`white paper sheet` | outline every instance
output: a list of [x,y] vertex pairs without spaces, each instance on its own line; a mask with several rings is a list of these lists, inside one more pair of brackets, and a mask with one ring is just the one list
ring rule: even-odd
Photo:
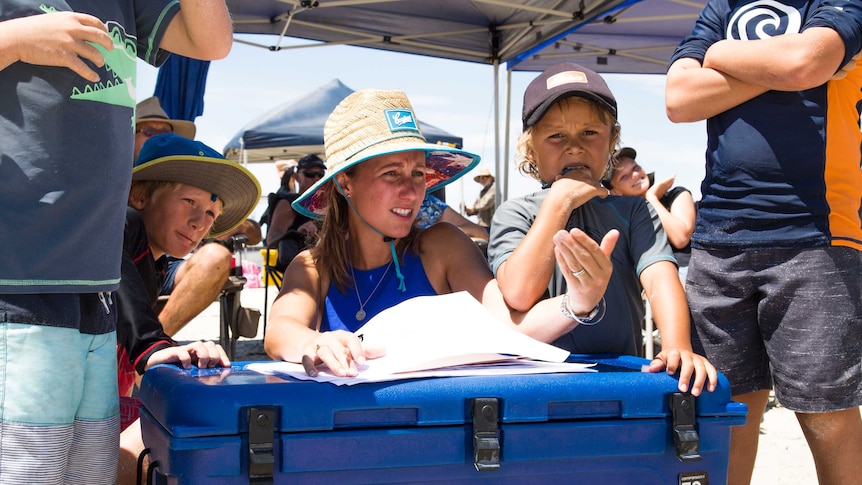
[[282,362],[258,362],[247,365],[247,369],[263,374],[305,380],[350,386],[358,384],[419,378],[442,377],[471,376],[523,375],[549,373],[562,373],[595,372],[591,367],[596,364],[547,362],[513,359],[507,361],[485,364],[474,364],[419,371],[394,374],[375,370],[374,365],[375,361],[368,361],[369,365],[361,368],[358,377],[340,377],[333,375],[326,366],[318,367],[319,373],[317,377],[311,377],[306,374],[301,364]]
[[356,331],[366,345],[385,349],[386,353],[376,367],[385,368],[392,373],[417,371],[449,366],[492,361],[515,356],[551,362],[563,362],[570,356],[568,351],[536,340],[496,320],[493,315],[466,291],[442,295],[416,297],[384,310]]
[[[358,378],[340,378],[330,373],[328,368],[320,365],[318,377],[312,378],[307,376],[301,365],[281,362],[251,364],[247,368],[266,374],[284,374],[294,378],[336,383],[340,385],[434,376],[523,374],[561,372],[579,372],[589,369],[587,364],[563,364],[569,355],[568,351],[533,339],[499,321],[466,291],[443,295],[416,297],[384,310],[356,331],[365,346],[385,349],[385,355],[360,368]],[[480,365],[491,362],[499,363],[495,365]]]

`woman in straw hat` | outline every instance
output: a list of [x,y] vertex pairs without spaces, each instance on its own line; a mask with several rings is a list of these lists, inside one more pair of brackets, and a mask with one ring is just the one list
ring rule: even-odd
[[[440,223],[420,231],[414,223],[425,193],[445,186],[479,163],[479,156],[453,148],[425,143],[408,100],[401,91],[362,90],[351,94],[336,107],[325,124],[326,175],[293,203],[295,210],[323,220],[318,242],[312,249],[300,253],[286,269],[283,287],[273,306],[264,345],[270,357],[303,364],[310,375],[316,375],[316,365],[323,363],[339,376],[357,376],[357,365],[374,356],[352,332],[377,313],[411,297],[467,291],[501,319],[538,338],[584,323],[599,323],[601,314],[590,321],[577,320],[574,314],[584,314],[599,304],[612,268],[607,256],[611,249],[594,244],[588,250],[605,270],[604,276],[583,287],[570,275],[571,293],[541,302],[528,312],[510,313],[484,259],[475,244],[453,225]],[[553,237],[558,265],[566,267],[575,266],[571,236],[562,230]]]

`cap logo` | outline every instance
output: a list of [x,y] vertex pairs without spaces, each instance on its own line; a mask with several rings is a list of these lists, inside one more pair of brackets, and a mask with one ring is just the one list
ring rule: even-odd
[[412,111],[408,109],[391,109],[383,111],[385,116],[390,130],[392,132],[409,130],[410,131],[419,131]]
[[585,73],[580,71],[565,71],[549,77],[546,82],[547,89],[550,90],[558,86],[571,83],[590,84]]

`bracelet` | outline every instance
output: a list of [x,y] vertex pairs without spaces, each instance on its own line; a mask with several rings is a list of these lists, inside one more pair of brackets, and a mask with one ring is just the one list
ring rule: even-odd
[[574,314],[571,310],[569,306],[568,294],[566,293],[562,300],[560,309],[562,314],[568,318],[576,321],[582,325],[591,326],[600,322],[604,317],[606,310],[606,304],[604,296],[594,309],[585,316],[579,316]]

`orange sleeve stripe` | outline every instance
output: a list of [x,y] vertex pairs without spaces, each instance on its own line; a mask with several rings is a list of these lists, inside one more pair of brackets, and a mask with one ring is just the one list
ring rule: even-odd
[[862,102],[862,92],[859,87],[862,80],[862,63],[842,80],[827,82],[826,159],[825,173],[826,197],[830,212],[828,220],[833,246],[847,246],[862,251],[862,222],[859,215],[860,204],[862,200],[862,134],[860,130],[860,116],[859,107]]

